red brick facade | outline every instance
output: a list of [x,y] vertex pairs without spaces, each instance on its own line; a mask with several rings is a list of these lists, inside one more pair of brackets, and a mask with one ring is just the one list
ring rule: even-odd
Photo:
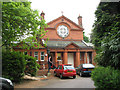
[[64,16],[62,16],[48,23],[49,27],[45,30],[49,30],[48,31],[44,37],[42,38],[46,39],[48,37],[49,39],[53,39],[57,40],[55,39],[59,40],[57,39],[61,40],[62,39],[57,33],[57,27],[60,25],[64,25],[68,27],[69,31],[69,35],[65,38],[63,39],[66,40],[83,40],[83,28],[82,28],[70,20]]
[[[51,60],[54,65],[57,66],[62,63],[65,64],[69,63],[73,64],[74,67],[76,67],[81,64],[84,63],[93,63],[94,65],[94,58],[95,54],[96,54],[94,49],[86,44],[83,40],[83,31],[84,29],[82,27],[82,18],[80,15],[78,18],[78,25],[63,15],[58,18],[48,23],[47,23],[49,27],[45,29],[48,30],[48,31],[44,37],[41,39],[47,40],[45,39],[49,38],[49,40],[47,44],[48,49],[50,49]],[[43,47],[43,48],[27,50],[28,55],[30,55],[32,51],[32,56],[35,57],[35,53],[38,58],[38,60],[37,62],[41,65],[41,69],[46,68],[48,68],[48,64],[47,62],[48,60],[47,49]],[[59,25],[63,25],[67,27],[69,32],[68,36],[63,38],[59,34],[58,36],[57,30]],[[17,50],[24,52],[26,50],[18,49],[14,49]],[[43,18],[45,14],[41,14]],[[43,59],[44,56],[44,60],[40,60]],[[45,55],[42,55],[43,54]]]

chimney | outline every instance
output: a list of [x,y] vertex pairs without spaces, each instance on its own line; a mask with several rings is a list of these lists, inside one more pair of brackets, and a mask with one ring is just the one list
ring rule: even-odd
[[[44,14],[43,10],[41,14],[40,14],[43,18],[44,19],[45,12]],[[42,18],[41,17],[41,19],[42,19]]]
[[78,18],[78,22],[79,26],[83,27],[82,26],[82,16],[79,15]]

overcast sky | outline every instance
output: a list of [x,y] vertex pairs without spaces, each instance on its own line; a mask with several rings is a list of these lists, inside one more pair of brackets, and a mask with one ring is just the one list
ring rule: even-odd
[[94,22],[95,18],[95,14],[94,13],[97,7],[100,2],[100,0],[29,0],[32,2],[31,5],[32,9],[37,9],[41,14],[42,10],[45,14],[45,18],[46,22],[49,22],[61,16],[62,15],[61,11],[63,11],[63,15],[65,16],[77,24],[78,24],[78,20],[77,18],[79,15],[79,13],[82,17],[83,26],[85,34],[85,35],[89,36],[89,35],[91,32],[92,26]]

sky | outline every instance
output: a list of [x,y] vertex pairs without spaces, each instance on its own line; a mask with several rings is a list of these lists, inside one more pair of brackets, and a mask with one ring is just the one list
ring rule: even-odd
[[77,19],[79,15],[82,16],[82,22],[84,30],[86,36],[90,37],[90,35],[92,28],[95,18],[95,13],[94,15],[96,8],[97,10],[97,7],[100,2],[100,0],[28,0],[32,2],[31,4],[31,8],[33,9],[37,9],[39,12],[40,14],[43,11],[45,13],[45,17],[46,23],[47,23],[61,16],[63,11],[63,15],[71,20],[77,24],[78,24],[78,19]]

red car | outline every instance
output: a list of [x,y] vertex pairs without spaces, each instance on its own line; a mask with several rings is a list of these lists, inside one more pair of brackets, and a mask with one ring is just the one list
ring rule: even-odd
[[54,71],[54,75],[57,76],[59,76],[62,80],[63,77],[67,77],[72,76],[74,78],[76,78],[76,71],[74,67],[70,64],[60,64]]

